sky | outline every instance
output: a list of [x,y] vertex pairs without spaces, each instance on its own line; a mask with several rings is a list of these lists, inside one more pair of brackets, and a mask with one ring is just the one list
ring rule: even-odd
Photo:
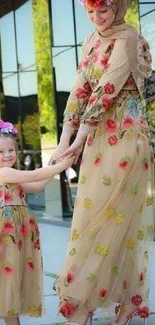
[[[74,83],[76,71],[75,53],[74,48],[69,50],[62,54],[55,57],[59,52],[67,48],[61,47],[57,48],[56,46],[74,45],[73,21],[72,8],[72,0],[51,0],[52,8],[53,32],[54,39],[53,48],[53,64],[56,69],[57,91],[70,91]],[[10,76],[11,72],[16,71],[17,69],[14,26],[13,13],[9,13],[0,20],[1,43],[2,47],[2,60],[3,80],[4,90],[6,95],[14,96],[18,96],[18,82],[16,73]],[[16,11],[17,40],[18,42],[18,60],[23,69],[31,70],[35,69],[35,58],[34,37],[32,11],[32,0],[30,0]],[[78,1],[75,2],[77,29],[77,42],[81,43],[89,33],[93,30],[93,26],[88,21],[85,11],[82,6],[79,5]],[[153,35],[155,35],[155,11],[149,15],[142,18],[142,32],[150,44],[154,62],[154,70],[155,68],[155,41]],[[20,73],[20,91],[23,96],[37,93],[37,76],[35,71],[32,72]],[[152,0],[152,5],[140,5],[140,13],[142,16],[146,12],[155,8],[154,0]],[[80,54],[81,47],[79,47],[79,56]]]

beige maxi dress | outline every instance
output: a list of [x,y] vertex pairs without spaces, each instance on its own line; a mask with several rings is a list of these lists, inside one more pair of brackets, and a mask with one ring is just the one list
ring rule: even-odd
[[92,128],[85,144],[81,165],[78,188],[67,254],[64,264],[55,282],[55,286],[60,298],[60,312],[66,317],[70,317],[77,306],[83,306],[87,305],[89,310],[108,306],[112,303],[125,304],[131,301],[135,303],[142,301],[146,302],[149,294],[148,273],[149,257],[149,250],[154,231],[152,208],[153,208],[152,183],[152,164],[149,128],[145,118],[143,101],[133,77],[128,58],[125,39],[105,40],[95,31],[85,42],[85,50],[78,71],[75,85],[70,95],[65,112],[65,124],[78,129],[79,123],[87,125]]
[[26,315],[36,317],[41,317],[43,308],[42,305],[43,298],[42,285],[42,263],[39,228],[35,218],[28,206],[26,201],[22,186],[18,184],[6,184],[0,186],[0,298],[0,317],[17,317],[21,315]]

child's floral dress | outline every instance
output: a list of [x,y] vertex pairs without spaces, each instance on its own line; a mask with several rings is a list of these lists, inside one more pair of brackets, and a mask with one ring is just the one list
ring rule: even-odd
[[152,164],[149,128],[145,118],[142,97],[138,90],[131,72],[126,51],[126,39],[103,41],[96,31],[85,41],[83,57],[77,75],[75,85],[70,95],[65,112],[64,125],[77,129],[80,124],[90,126],[90,132],[86,142],[82,160],[72,226],[66,259],[55,283],[55,287],[60,297],[60,313],[69,318],[79,306],[87,306],[89,310],[109,306],[111,302],[121,305],[131,302],[138,306],[142,301],[146,303],[149,294],[148,269],[150,255],[149,250],[153,236],[154,229],[152,208],[153,204],[152,187]]
[[22,186],[17,184],[8,184],[0,186],[0,298],[0,317],[8,316],[9,317],[16,317],[22,315],[27,315],[37,317],[41,316],[42,312],[42,265],[39,230],[35,217],[30,210],[25,200],[25,197]]

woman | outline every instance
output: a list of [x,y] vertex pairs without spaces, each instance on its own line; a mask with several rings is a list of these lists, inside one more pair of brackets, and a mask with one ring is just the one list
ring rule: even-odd
[[[151,193],[151,151],[148,125],[144,115],[144,103],[143,99],[144,81],[151,73],[151,58],[148,45],[135,29],[124,22],[124,17],[127,11],[127,0],[80,0],[85,6],[89,20],[95,25],[96,29],[86,40],[83,46],[83,53],[76,79],[75,85],[70,95],[65,112],[63,131],[60,142],[54,155],[53,160],[72,152],[74,153],[76,162],[85,143],[70,239],[66,259],[59,276],[56,280],[55,287],[60,297],[60,313],[69,319],[69,323],[85,324],[91,312],[99,307],[108,308],[112,303],[116,304],[116,313],[118,313],[115,325],[125,325],[136,312],[147,316],[148,310],[146,306],[143,310],[142,303],[147,303],[148,293],[148,272],[149,248],[153,235],[153,226],[152,209],[153,199]],[[69,148],[69,141],[73,132],[78,129],[76,139]]]

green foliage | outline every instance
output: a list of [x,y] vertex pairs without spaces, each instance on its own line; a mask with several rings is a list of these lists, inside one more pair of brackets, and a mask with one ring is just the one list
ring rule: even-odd
[[50,138],[56,138],[56,118],[54,106],[53,80],[52,71],[52,64],[51,43],[50,26],[49,19],[48,0],[33,0],[33,9],[34,31],[35,36],[36,58],[36,62],[38,73],[38,96],[40,115],[40,125],[45,126],[48,130],[47,134],[43,137]]
[[128,12],[126,16],[126,22],[132,25],[138,30],[140,29],[139,18],[139,14],[138,1],[136,0],[130,0],[130,6]]

